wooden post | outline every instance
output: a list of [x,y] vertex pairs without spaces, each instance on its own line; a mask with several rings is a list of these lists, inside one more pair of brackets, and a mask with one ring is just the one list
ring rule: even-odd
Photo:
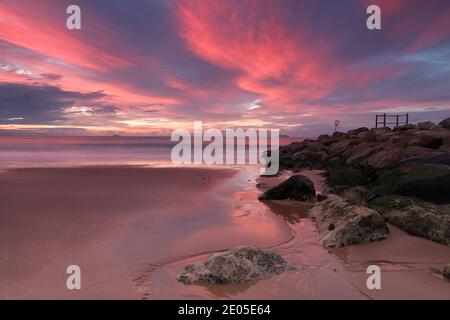
[[378,114],[376,114],[376,123],[375,128],[378,128]]
[[386,113],[384,113],[383,127],[386,127]]
[[396,120],[396,125],[398,128],[399,124],[399,116],[397,113]]
[[406,125],[410,124],[409,123],[409,113],[407,113],[406,116]]

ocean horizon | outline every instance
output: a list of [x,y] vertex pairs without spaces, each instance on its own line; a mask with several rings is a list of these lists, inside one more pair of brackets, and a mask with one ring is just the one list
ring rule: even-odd
[[[38,167],[90,165],[145,165],[167,163],[171,162],[171,150],[179,142],[172,142],[169,136],[0,136],[0,168],[21,167]],[[299,141],[303,138],[280,136],[280,145],[286,145],[294,141]]]

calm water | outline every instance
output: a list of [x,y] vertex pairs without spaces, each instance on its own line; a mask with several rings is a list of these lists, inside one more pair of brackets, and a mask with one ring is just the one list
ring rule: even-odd
[[[89,165],[138,164],[145,164],[166,163],[170,162],[170,153],[176,142],[171,142],[169,137],[71,137],[44,136],[40,137],[0,137],[0,168],[19,167]],[[280,137],[280,144],[286,144],[299,139]]]

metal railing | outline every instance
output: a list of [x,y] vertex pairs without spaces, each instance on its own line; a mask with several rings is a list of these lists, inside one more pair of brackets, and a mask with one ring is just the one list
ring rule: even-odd
[[376,116],[376,120],[375,127],[379,129],[379,125],[383,125],[381,126],[384,127],[391,125],[395,125],[397,127],[400,125],[408,125],[409,123],[409,114],[407,113],[405,114],[389,115],[385,113],[379,115],[378,113]]

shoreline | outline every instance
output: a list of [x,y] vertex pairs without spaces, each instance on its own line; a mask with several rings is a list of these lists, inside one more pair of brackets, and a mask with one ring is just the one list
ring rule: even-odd
[[[428,240],[414,237],[396,229],[383,241],[331,250],[320,246],[316,225],[308,218],[308,211],[314,204],[300,201],[279,200],[262,203],[257,200],[260,190],[257,185],[267,188],[278,184],[293,173],[286,171],[275,177],[258,177],[258,170],[220,167],[207,168],[119,166],[115,165],[53,168],[26,168],[5,170],[0,179],[28,186],[29,190],[36,190],[39,181],[46,180],[48,186],[56,183],[57,189],[47,190],[52,199],[67,195],[87,201],[86,212],[73,221],[73,215],[78,211],[72,208],[67,219],[48,212],[43,235],[51,239],[33,240],[34,248],[5,247],[5,242],[12,241],[14,228],[5,231],[1,240],[3,254],[0,274],[10,280],[0,284],[0,298],[5,299],[21,298],[38,299],[98,299],[320,299],[382,299],[423,298],[450,299],[450,286],[433,273],[426,276],[430,265],[424,257],[415,255],[412,262],[406,263],[393,254],[411,242],[430,248],[440,246],[438,251],[431,249],[420,252],[440,262],[450,257],[450,250]],[[175,274],[187,263],[199,261],[210,255],[243,244],[273,250],[300,268],[256,283],[237,285],[186,286],[175,281]],[[371,292],[364,287],[367,276],[362,266],[374,261],[381,262],[383,270],[389,271],[388,279],[396,285],[385,292]],[[61,261],[69,262],[69,256],[83,261],[82,268],[86,273],[87,289],[75,293],[64,289],[66,276]],[[315,183],[317,193],[324,192],[325,185],[320,169],[298,172],[307,176]],[[95,217],[104,215],[105,207],[88,207],[100,199],[117,199],[132,197],[106,206],[113,211],[112,217]],[[48,260],[60,260],[47,268],[27,255],[39,252]],[[71,194],[76,184],[87,186],[87,181],[93,184],[79,194]],[[142,189],[159,193],[149,201],[143,194]],[[411,272],[409,264],[422,263],[421,269]],[[120,182],[135,181],[125,186],[115,187],[114,179]],[[154,242],[168,244],[164,250],[154,248]],[[37,237],[21,226],[16,232]],[[167,221],[171,229],[165,229],[155,219]],[[163,214],[151,216],[167,206],[173,207]],[[61,186],[61,181],[71,180],[72,188]],[[132,213],[124,216],[116,212],[118,208]],[[57,288],[47,283],[52,279],[60,283]],[[6,199],[5,190],[0,187],[0,199]],[[148,236],[151,231],[160,229],[153,239]],[[23,269],[15,267],[21,258],[21,265],[31,265]],[[63,228],[64,233],[58,236],[56,225]],[[8,187],[9,193],[18,196],[19,192]],[[187,222],[195,225],[186,233]],[[92,190],[96,196],[85,198]],[[98,178],[98,172],[103,172],[103,180]],[[13,206],[16,213],[25,211]],[[87,225],[87,231],[79,228],[83,224]],[[155,252],[162,254],[158,259],[154,257]],[[115,178],[105,182],[110,174]],[[406,294],[398,289],[408,288]],[[96,270],[103,266],[107,271]],[[101,191],[105,184],[109,189]],[[416,292],[410,288],[416,286]]]

